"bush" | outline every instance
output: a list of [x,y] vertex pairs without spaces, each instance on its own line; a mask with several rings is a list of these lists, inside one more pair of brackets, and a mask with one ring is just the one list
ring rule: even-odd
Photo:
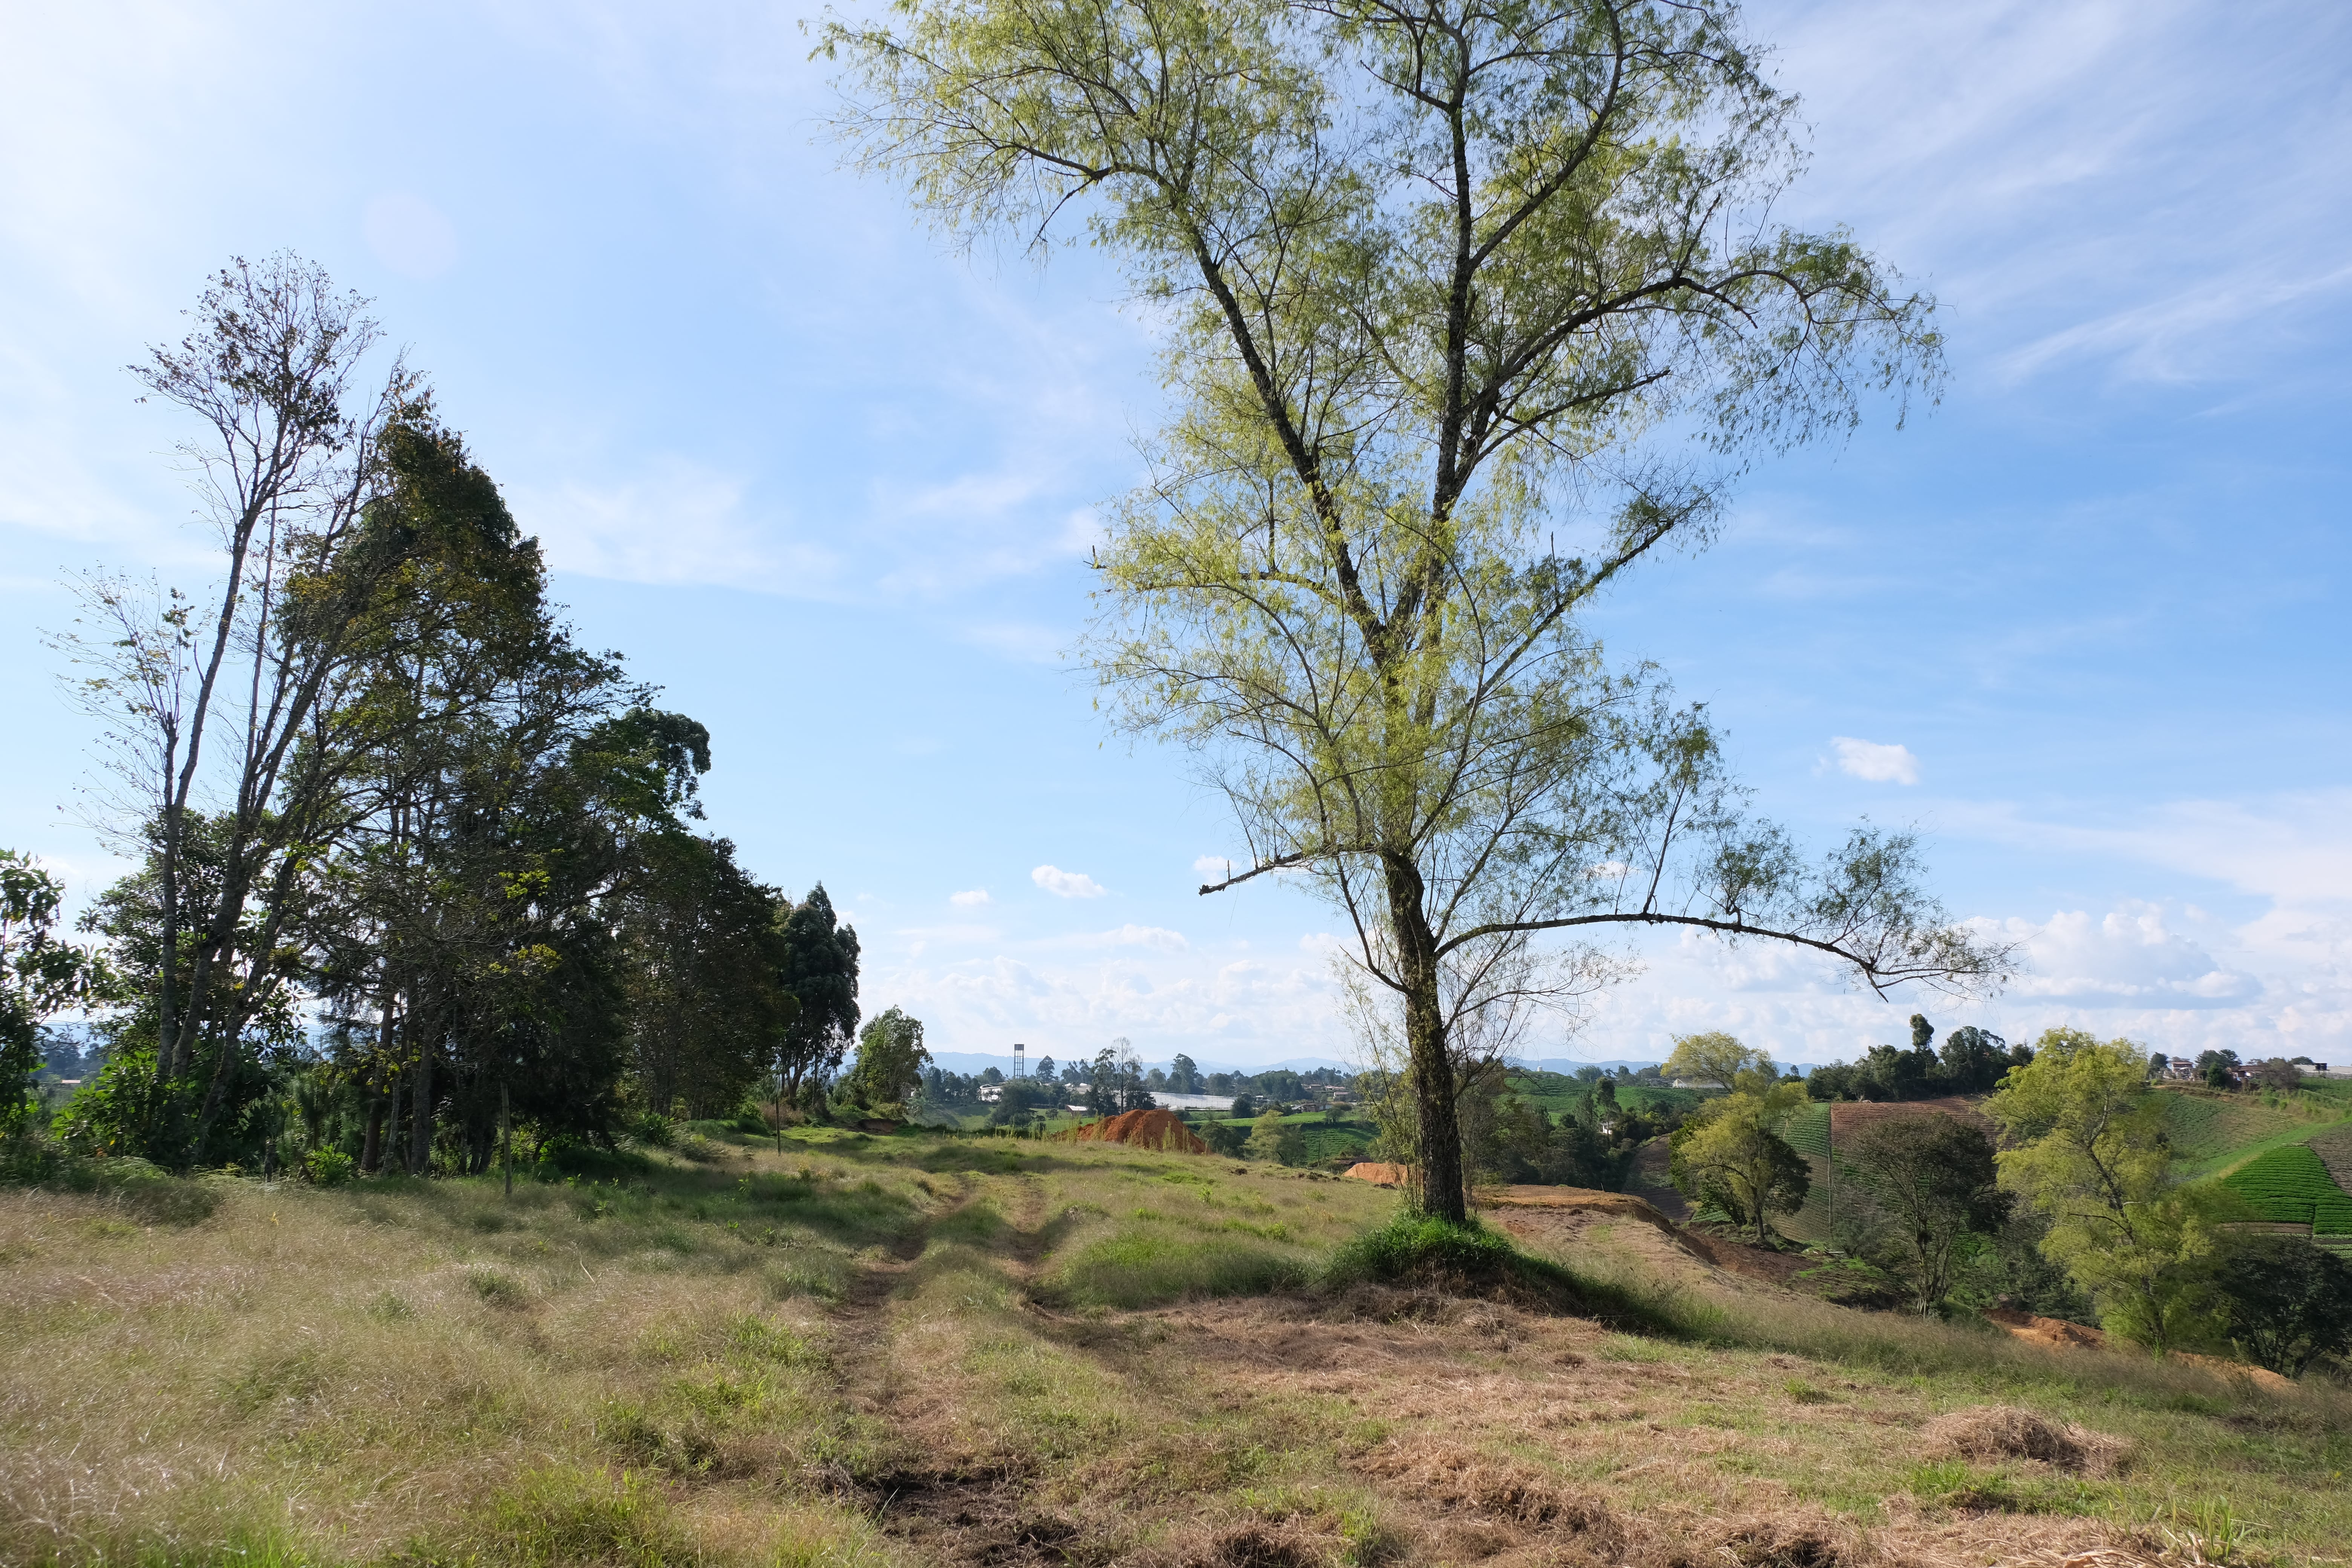
[[1616,1328],[1656,1328],[1662,1321],[1658,1312],[1619,1286],[1580,1278],[1557,1263],[1520,1252],[1507,1237],[1474,1221],[1460,1225],[1434,1217],[1407,1214],[1344,1245],[1331,1256],[1319,1283],[1328,1291],[1370,1283],[1430,1289],[1450,1295],[1497,1298],[1534,1309],[1595,1318]]
[[1250,1134],[1247,1124],[1233,1121],[1210,1121],[1196,1129],[1213,1153],[1228,1157],[1241,1157],[1244,1152]]
[[301,1163],[301,1173],[305,1179],[323,1187],[339,1186],[349,1181],[355,1172],[356,1163],[353,1157],[338,1150],[320,1148],[309,1151]]

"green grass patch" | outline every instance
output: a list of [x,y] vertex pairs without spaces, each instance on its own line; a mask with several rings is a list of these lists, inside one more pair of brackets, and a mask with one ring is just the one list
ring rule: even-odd
[[2221,1184],[2248,1200],[2269,1222],[2312,1225],[2319,1235],[2352,1235],[2352,1200],[2335,1183],[2321,1160],[2305,1143],[2295,1143],[2266,1151],[2223,1178]]
[[1314,1272],[1300,1252],[1252,1237],[1228,1233],[1201,1235],[1150,1222],[1139,1222],[1078,1245],[1045,1279],[1046,1294],[1074,1305],[1129,1309],[1162,1305],[1188,1298],[1259,1295],[1306,1285]]

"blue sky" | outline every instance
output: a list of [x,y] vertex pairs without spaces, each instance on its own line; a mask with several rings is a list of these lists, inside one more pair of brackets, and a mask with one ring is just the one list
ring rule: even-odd
[[[87,773],[87,734],[57,695],[36,629],[68,618],[61,570],[147,566],[194,587],[208,564],[165,451],[182,432],[121,374],[229,255],[293,247],[369,295],[547,551],[576,623],[714,731],[709,818],[759,874],[797,891],[822,878],[866,940],[867,1007],[906,1005],[946,1050],[1089,1053],[1110,1037],[1221,1065],[1348,1052],[1329,994],[1329,914],[1280,887],[1201,900],[1193,861],[1233,852],[1234,834],[1172,752],[1111,741],[1063,651],[1084,622],[1092,506],[1126,488],[1160,405],[1150,325],[1090,253],[962,255],[920,227],[891,189],[841,171],[819,124],[830,95],[790,6],[13,5],[0,37],[0,651],[12,765],[0,775],[0,842],[37,850],[84,891],[118,870],[63,805]],[[1614,648],[1657,660],[1719,717],[1759,806],[1822,842],[1858,816],[1920,826],[1948,902],[2024,942],[2032,969],[1990,1005],[1927,1005],[1938,1026],[1981,1021],[2015,1037],[2066,1022],[2163,1047],[2352,1058],[2352,747],[2345,707],[2352,337],[2352,9],[2275,5],[1838,3],[1748,8],[1812,127],[1813,171],[1783,209],[1797,223],[1843,222],[1942,300],[1953,374],[1939,408],[1749,472],[1721,543],[1629,583],[1601,612]],[[1536,1057],[1645,1058],[1681,1030],[1726,1026],[1791,1060],[1832,1060],[1902,1034],[1917,999],[1876,1000],[1793,953],[1660,942],[1641,976],[1529,1043]]]

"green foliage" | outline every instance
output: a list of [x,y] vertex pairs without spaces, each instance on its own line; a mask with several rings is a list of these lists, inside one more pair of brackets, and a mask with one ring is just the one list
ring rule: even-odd
[[1245,1152],[1252,1132],[1248,1123],[1230,1119],[1219,1119],[1202,1123],[1196,1130],[1213,1152],[1227,1157],[1240,1157]]
[[1770,1213],[1792,1214],[1802,1206],[1811,1186],[1811,1170],[1804,1158],[1772,1129],[1787,1109],[1774,1090],[1760,1093],[1743,1091],[1712,1103],[1673,1136],[1670,1176],[1675,1187],[1696,1204],[1719,1209],[1738,1226],[1753,1230],[1758,1246],[1769,1245]]
[[782,988],[794,998],[798,1008],[782,1031],[779,1066],[790,1094],[810,1080],[828,1079],[838,1068],[857,1029],[860,1016],[857,997],[860,950],[855,928],[840,924],[826,889],[819,882],[804,900],[778,915],[783,953],[778,974]]
[[1285,1121],[1279,1111],[1270,1109],[1255,1119],[1244,1147],[1251,1157],[1289,1165],[1301,1164],[1306,1152],[1306,1141],[1302,1129]]
[[1861,1060],[1815,1068],[1805,1079],[1808,1091],[1814,1100],[1895,1102],[1983,1092],[1994,1089],[2008,1071],[2032,1059],[2032,1047],[2010,1045],[2000,1037],[1979,1027],[1967,1026],[1952,1031],[1939,1052],[1932,1047],[1933,1031],[1923,1016],[1913,1016],[1913,1044],[1906,1050],[1885,1045],[1874,1047]]
[[2338,1254],[2299,1237],[2257,1236],[2240,1239],[2230,1250],[2220,1278],[2231,1337],[2254,1363],[2284,1375],[2300,1377],[2317,1359],[2340,1356],[2352,1348],[2352,1267]]
[[1880,1211],[1904,1262],[1916,1308],[1927,1311],[1939,1307],[1950,1290],[1955,1267],[1968,1238],[1992,1234],[2007,1219],[2011,1200],[1998,1189],[1998,1170],[1992,1143],[1977,1126],[1946,1113],[1891,1116],[1869,1124],[1837,1151],[1837,1160],[1853,1171],[1868,1200]]
[[89,1001],[103,992],[109,974],[97,955],[53,935],[64,887],[25,853],[0,848],[0,1138],[19,1132],[30,1120],[38,1103],[28,1090],[40,1064],[40,1026],[44,1019],[65,1008]]
[[1673,1051],[1661,1071],[1665,1079],[1695,1079],[1727,1091],[1768,1086],[1778,1077],[1771,1058],[1765,1051],[1746,1046],[1727,1033],[1718,1031],[1675,1037]]
[[2164,1108],[2147,1084],[2147,1056],[2127,1039],[2101,1042],[2082,1031],[2053,1029],[2041,1037],[2033,1061],[2011,1071],[1983,1109],[2012,1142],[1998,1154],[2001,1184],[2044,1216],[2049,1227],[2042,1246],[2097,1303],[2105,1328],[2158,1350],[2209,1335],[2213,1324],[2212,1277],[2219,1225],[2230,1216],[2233,1204],[2226,1193],[2177,1185],[2163,1135]]
[[836,1090],[843,1098],[882,1114],[898,1114],[919,1089],[923,1068],[932,1059],[923,1043],[923,1025],[895,1005],[867,1023],[860,1034],[856,1060]]
[[2246,1200],[2267,1221],[2312,1225],[2318,1235],[2352,1235],[2352,1199],[2336,1184],[2317,1154],[2306,1144],[2293,1144],[2267,1151],[2221,1179],[2222,1185]]
[[317,1148],[307,1152],[302,1158],[301,1169],[306,1179],[323,1188],[342,1185],[353,1176],[357,1163],[352,1156],[339,1150]]

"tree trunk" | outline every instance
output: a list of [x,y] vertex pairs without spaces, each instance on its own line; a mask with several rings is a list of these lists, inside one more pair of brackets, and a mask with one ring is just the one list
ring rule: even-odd
[[1398,943],[1400,970],[1404,983],[1405,1032],[1416,1101],[1420,1205],[1423,1214],[1459,1224],[1468,1221],[1453,1066],[1444,1032],[1435,942],[1422,910],[1423,885],[1417,868],[1401,858],[1389,862],[1387,879],[1392,925]]
[[418,1064],[414,1073],[414,1100],[410,1133],[409,1173],[421,1177],[429,1173],[434,1130],[434,1061],[432,1048],[428,1043],[420,1052]]
[[403,1069],[394,1073],[387,1095],[385,1126],[381,1155],[381,1166],[384,1171],[405,1170],[404,1138],[410,1074]]
[[380,1090],[371,1090],[368,1101],[368,1112],[360,1167],[362,1174],[374,1175],[381,1164],[386,1118],[386,1096]]

